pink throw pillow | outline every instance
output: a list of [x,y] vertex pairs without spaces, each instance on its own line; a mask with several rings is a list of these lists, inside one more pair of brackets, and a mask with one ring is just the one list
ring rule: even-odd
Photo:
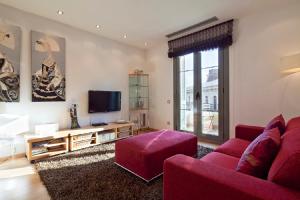
[[277,127],[279,129],[281,136],[285,131],[285,121],[282,115],[283,114],[281,114],[277,116],[270,121],[265,128],[265,130],[269,130]]
[[270,130],[266,130],[253,141],[249,145],[244,152],[240,159],[236,169],[237,171],[257,177],[262,178],[266,178],[271,165],[279,150],[280,146],[280,133],[278,127]]

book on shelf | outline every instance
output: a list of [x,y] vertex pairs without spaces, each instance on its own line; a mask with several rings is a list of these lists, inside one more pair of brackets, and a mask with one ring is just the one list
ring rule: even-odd
[[57,138],[59,139],[55,139],[48,141],[48,145],[49,144],[61,143],[65,141],[64,140],[63,138]]
[[52,147],[48,147],[47,150],[50,151],[58,151],[65,150],[65,148],[61,146],[56,146]]
[[36,155],[44,153],[47,153],[48,152],[47,148],[37,148],[39,149],[34,149],[32,150],[32,154],[33,156]]
[[114,140],[116,139],[115,134],[114,132],[108,132],[106,133],[98,134],[99,140],[100,143],[104,142],[108,142],[109,141]]
[[62,138],[60,138],[58,139],[49,140],[45,141],[32,143],[32,148],[36,148],[47,147],[52,146],[59,143],[63,143],[64,141],[64,139]]
[[32,143],[32,148],[41,148],[46,147],[44,146],[48,144],[48,141],[44,141],[42,142],[38,142]]

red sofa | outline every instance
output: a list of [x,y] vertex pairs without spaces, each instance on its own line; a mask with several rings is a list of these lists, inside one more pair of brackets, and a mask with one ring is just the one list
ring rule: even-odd
[[176,155],[164,161],[164,181],[163,190],[164,200],[219,200],[217,199],[228,200],[295,200],[300,200],[300,117],[292,119],[288,122],[286,130],[281,139],[281,147],[269,171],[268,179],[266,180],[241,173],[235,170],[241,156],[247,147],[257,136],[263,132],[264,127],[240,125],[236,126],[236,138],[230,139],[211,153],[200,159],[197,159],[183,155]]

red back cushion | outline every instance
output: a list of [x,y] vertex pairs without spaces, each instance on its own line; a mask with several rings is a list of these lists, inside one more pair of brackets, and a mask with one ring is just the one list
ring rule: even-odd
[[280,115],[279,115],[274,118],[266,125],[265,130],[269,130],[277,127],[279,130],[281,134],[282,135],[285,131],[285,121],[281,113]]
[[268,180],[269,180],[282,185],[300,190],[300,128],[295,128],[289,131],[288,131],[282,136],[282,140],[281,147],[270,169],[268,176]]
[[240,172],[261,178],[266,178],[270,167],[274,159],[275,158],[280,147],[280,133],[278,129],[279,128],[275,128],[270,130],[266,130],[253,141],[249,145],[241,157],[237,166],[236,170]]
[[296,117],[291,119],[290,119],[287,124],[286,129],[286,131],[288,131],[295,128],[300,128],[300,117]]

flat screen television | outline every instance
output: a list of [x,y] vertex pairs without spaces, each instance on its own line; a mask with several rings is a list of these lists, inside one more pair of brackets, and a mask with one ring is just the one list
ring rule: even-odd
[[107,112],[120,111],[121,109],[121,92],[119,91],[88,91],[88,112],[90,113]]

